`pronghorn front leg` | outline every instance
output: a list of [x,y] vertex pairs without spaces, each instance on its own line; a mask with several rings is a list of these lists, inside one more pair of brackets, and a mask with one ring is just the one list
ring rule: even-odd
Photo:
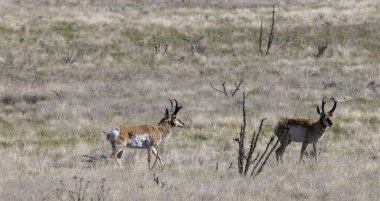
[[157,159],[158,159],[161,165],[161,166],[165,166],[164,165],[161,158],[158,153],[155,147],[153,145],[152,147],[152,151],[153,153],[156,157],[156,159],[152,167],[152,169],[155,165],[157,161]]
[[301,150],[299,163],[301,163],[301,162],[303,158],[304,153],[308,145],[308,143],[306,140],[302,143],[302,147]]
[[150,169],[150,165],[151,153],[151,146],[149,146],[148,149],[148,159],[147,157],[148,163],[148,169]]
[[318,160],[317,147],[317,143],[313,143],[313,149],[315,157],[315,161],[317,164]]

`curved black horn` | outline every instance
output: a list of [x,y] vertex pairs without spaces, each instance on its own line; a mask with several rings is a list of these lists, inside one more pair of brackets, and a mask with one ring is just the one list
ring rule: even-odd
[[323,97],[322,102],[322,106],[321,104],[322,109],[322,113],[325,113],[324,107],[326,103],[325,97]]
[[317,109],[317,113],[321,115],[323,113],[321,113],[318,105],[316,107]]
[[169,100],[171,104],[171,111],[174,112],[174,110],[173,103],[171,99],[169,99]]
[[332,108],[329,112],[329,113],[333,113],[335,111],[337,104],[337,103],[334,98],[329,98],[334,101],[334,104]]
[[178,106],[178,103],[176,99],[172,99],[175,101],[175,108],[173,114],[174,115],[176,115],[178,112],[182,107],[183,106]]

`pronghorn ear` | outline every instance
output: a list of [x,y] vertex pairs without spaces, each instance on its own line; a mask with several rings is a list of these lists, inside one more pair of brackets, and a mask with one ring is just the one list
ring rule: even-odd
[[318,105],[316,106],[317,108],[317,113],[321,115],[321,113]]
[[169,117],[169,112],[167,108],[165,110],[165,117]]

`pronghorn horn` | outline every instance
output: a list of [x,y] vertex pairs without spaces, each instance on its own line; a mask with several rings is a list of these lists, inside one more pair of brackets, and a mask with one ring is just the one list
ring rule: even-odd
[[175,101],[175,109],[173,113],[173,115],[176,115],[178,112],[182,107],[183,106],[178,106],[178,103],[176,99],[172,99]]
[[334,98],[329,98],[334,101],[334,104],[332,108],[329,112],[329,113],[333,113],[335,111],[337,104],[337,103]]
[[323,97],[322,102],[322,113],[325,113],[324,107],[326,103],[325,97]]
[[174,111],[173,103],[171,99],[169,99],[169,100],[171,104],[171,109],[173,113]]
[[321,115],[321,113],[318,105],[316,106],[317,108],[317,113]]

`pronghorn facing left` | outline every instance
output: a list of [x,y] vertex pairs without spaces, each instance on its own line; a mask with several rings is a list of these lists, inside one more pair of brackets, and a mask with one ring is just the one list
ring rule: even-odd
[[319,120],[315,121],[308,119],[287,119],[281,118],[274,128],[274,133],[280,140],[281,145],[276,151],[276,158],[278,162],[283,162],[283,154],[286,148],[292,141],[297,142],[302,142],[302,145],[299,162],[301,162],[305,151],[309,143],[313,143],[313,149],[314,153],[315,161],[318,162],[317,145],[318,141],[322,138],[327,127],[331,127],[333,124],[332,120],[333,118],[333,112],[336,110],[337,103],[332,97],[331,99],[334,103],[334,104],[331,110],[325,113],[324,106],[326,102],[324,97],[322,100],[322,113],[317,105],[317,111],[320,116]]
[[151,151],[156,156],[156,160],[158,159],[161,165],[163,166],[162,160],[156,149],[156,148],[168,135],[172,127],[184,127],[185,124],[179,119],[177,117],[177,113],[181,110],[182,106],[178,106],[178,102],[174,99],[174,107],[171,99],[172,112],[170,114],[167,108],[166,108],[164,117],[161,120],[157,125],[123,125],[118,128],[113,128],[107,134],[106,132],[107,140],[112,144],[112,153],[106,158],[109,160],[116,157],[117,164],[122,167],[121,163],[121,159],[123,152],[124,148],[129,147],[129,148],[144,149],[148,149],[148,169],[150,169],[150,165]]

